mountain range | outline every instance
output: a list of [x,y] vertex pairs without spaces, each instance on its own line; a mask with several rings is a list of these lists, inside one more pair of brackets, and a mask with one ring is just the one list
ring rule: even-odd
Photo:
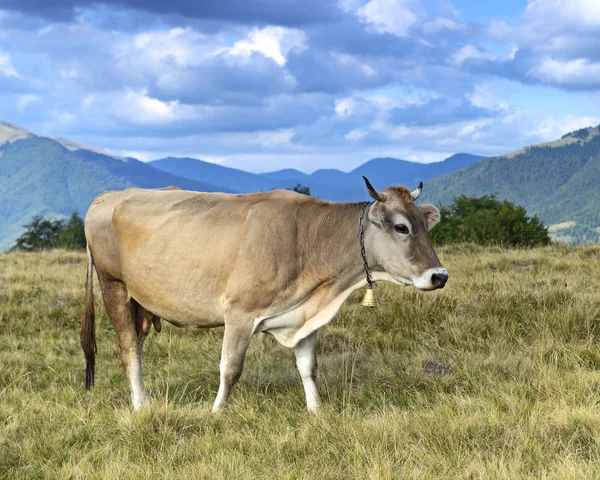
[[461,153],[452,156],[444,161],[425,164],[390,158],[376,158],[368,161],[348,173],[335,169],[318,169],[310,175],[293,169],[288,169],[260,174],[255,174],[191,158],[167,158],[149,162],[151,166],[173,175],[206,182],[224,188],[246,193],[272,190],[276,188],[291,188],[298,184],[309,187],[313,196],[336,201],[359,201],[368,199],[362,178],[363,175],[382,188],[391,184],[400,185],[416,185],[421,181],[427,181],[439,175],[456,171],[481,160],[485,157]]
[[11,246],[32,216],[65,217],[76,211],[83,215],[94,197],[106,190],[132,187],[153,188],[174,185],[190,190],[241,193],[267,191],[277,188],[292,188],[298,184],[309,187],[313,196],[336,201],[363,201],[369,199],[361,176],[367,176],[376,187],[382,189],[390,185],[405,185],[412,188],[420,181],[427,182],[423,194],[424,201],[446,204],[460,194],[475,195],[492,194],[526,207],[530,214],[537,214],[547,224],[555,237],[570,242],[598,241],[600,230],[600,139],[598,127],[579,130],[566,135],[557,141],[528,147],[507,155],[489,158],[463,153],[456,154],[441,162],[425,164],[392,158],[375,158],[348,172],[332,169],[321,169],[309,174],[292,169],[256,174],[196,159],[170,157],[145,163],[129,157],[121,158],[100,149],[83,146],[69,140],[38,135],[11,123],[0,122],[0,251]]

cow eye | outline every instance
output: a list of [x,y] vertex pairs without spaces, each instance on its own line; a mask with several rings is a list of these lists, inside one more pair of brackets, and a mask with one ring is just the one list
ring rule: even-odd
[[403,234],[408,234],[409,232],[409,231],[408,227],[404,224],[396,224],[395,227],[396,232]]

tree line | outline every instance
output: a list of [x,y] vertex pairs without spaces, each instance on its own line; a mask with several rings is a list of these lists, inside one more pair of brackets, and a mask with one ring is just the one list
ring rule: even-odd
[[[546,245],[551,241],[547,228],[537,216],[529,217],[525,209],[505,200],[500,202],[494,195],[485,195],[481,197],[469,197],[462,195],[454,199],[453,203],[447,206],[440,206],[441,221],[428,233],[434,246],[455,243],[474,243],[486,245],[498,244],[512,247]],[[74,250],[85,249],[86,245],[83,220],[77,213],[73,213],[69,220],[52,220],[38,216],[25,226],[25,232],[16,240],[13,250],[35,251],[54,248]],[[305,194],[310,194],[308,189],[299,185],[293,189]]]

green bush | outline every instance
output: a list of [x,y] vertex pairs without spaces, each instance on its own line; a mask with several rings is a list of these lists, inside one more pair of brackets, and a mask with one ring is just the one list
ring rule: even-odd
[[497,200],[494,195],[485,195],[481,197],[469,197],[462,195],[454,199],[452,205],[440,207],[441,221],[430,233],[431,241],[436,245],[467,242],[486,245],[497,244],[512,246],[548,245],[550,241],[547,228],[536,216],[528,217],[525,208],[515,205],[507,200],[501,201]]

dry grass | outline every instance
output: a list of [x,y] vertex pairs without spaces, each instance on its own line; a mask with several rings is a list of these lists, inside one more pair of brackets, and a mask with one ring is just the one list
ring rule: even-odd
[[321,331],[319,340],[320,384],[325,402],[324,412],[315,417],[305,413],[302,387],[291,353],[266,336],[254,337],[243,376],[234,391],[228,412],[214,416],[208,410],[217,390],[221,329],[188,331],[165,325],[162,334],[151,333],[145,348],[145,378],[153,399],[150,407],[137,414],[130,412],[128,386],[115,355],[115,336],[97,297],[99,355],[95,388],[90,394],[83,389],[83,357],[78,344],[85,275],[85,255],[73,253],[10,254],[0,257],[0,478],[281,478],[285,479],[408,478],[549,478],[600,478],[600,352],[597,343],[600,332],[600,247],[571,248],[557,247],[520,251],[468,246],[442,248],[440,256],[452,275],[448,286],[440,292],[424,293],[408,288],[378,285],[381,309],[371,310],[360,308],[360,293],[353,295],[333,322]]

